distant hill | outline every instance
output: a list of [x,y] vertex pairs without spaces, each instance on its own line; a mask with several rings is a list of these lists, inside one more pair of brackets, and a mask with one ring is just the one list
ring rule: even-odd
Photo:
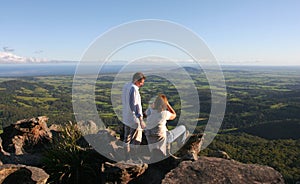
[[184,67],[185,70],[190,73],[198,73],[203,71],[197,68],[191,67]]
[[189,66],[185,66],[185,67],[174,69],[173,72],[181,72],[182,70],[183,69],[190,74],[196,74],[203,73],[203,70],[201,68],[197,68]]
[[300,123],[299,121],[287,120],[288,121],[273,122],[255,125],[250,127],[238,129],[237,132],[243,132],[260,137],[271,140],[276,139],[300,139]]

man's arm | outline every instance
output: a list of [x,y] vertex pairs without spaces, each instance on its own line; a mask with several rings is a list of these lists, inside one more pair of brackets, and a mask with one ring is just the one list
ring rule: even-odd
[[135,98],[136,94],[134,93],[136,93],[134,88],[133,86],[130,90],[129,95],[129,102],[130,108],[132,112],[135,112],[136,117],[140,118],[142,115],[141,113],[140,115],[140,109],[139,105],[135,103]]
[[136,117],[139,119],[141,128],[144,129],[146,126],[143,120],[143,116],[140,112],[140,108],[139,105],[135,103],[135,98],[136,94],[134,93],[136,93],[134,88],[133,86],[130,90],[129,95],[129,103],[131,111],[135,113]]

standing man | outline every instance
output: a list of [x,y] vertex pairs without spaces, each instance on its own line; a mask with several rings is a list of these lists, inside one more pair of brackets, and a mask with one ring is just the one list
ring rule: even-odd
[[126,159],[129,159],[130,155],[130,144],[138,145],[141,143],[142,139],[142,131],[146,126],[143,120],[143,114],[141,102],[141,97],[139,92],[139,88],[143,86],[146,78],[143,73],[139,72],[138,72],[134,74],[132,78],[132,82],[130,82],[124,85],[122,92],[122,103],[123,111],[122,111],[124,127],[124,142],[126,147],[125,149]]

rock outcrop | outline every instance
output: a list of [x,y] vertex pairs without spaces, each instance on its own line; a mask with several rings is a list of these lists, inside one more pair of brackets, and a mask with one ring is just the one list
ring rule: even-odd
[[52,142],[52,134],[50,130],[47,125],[48,118],[45,116],[36,117],[36,118],[24,119],[16,122],[7,127],[4,128],[3,132],[0,136],[0,161],[5,164],[0,166],[0,183],[12,183],[16,184],[21,183],[34,183],[43,184],[47,182],[49,176],[43,169],[37,168],[42,166],[42,152],[47,144]]
[[103,171],[106,181],[121,183],[139,183],[148,184],[171,183],[213,183],[238,183],[236,184],[243,183],[264,183],[269,184],[284,183],[282,175],[271,167],[254,164],[244,164],[230,159],[228,155],[221,151],[217,153],[224,158],[208,157],[198,157],[203,140],[203,134],[193,134],[188,141],[176,155],[181,157],[171,156],[161,161],[154,163],[150,163],[148,166],[140,164],[135,164],[135,165],[123,163],[105,163],[103,166]]
[[76,126],[79,128],[82,134],[82,135],[95,134],[98,132],[98,128],[95,122],[93,121],[90,120],[86,121],[81,121],[77,122]]
[[183,146],[175,155],[183,159],[184,160],[198,160],[198,155],[200,152],[203,142],[205,135],[206,134],[200,133],[198,134],[194,134],[190,135],[188,140]]
[[49,176],[46,172],[39,168],[35,167],[28,166],[22,165],[5,164],[0,166],[0,183],[5,184],[12,184],[10,183],[19,184],[25,184],[23,183],[30,184],[46,184],[47,180],[48,180]]
[[179,163],[178,167],[169,172],[162,181],[162,183],[181,183],[192,184],[197,183],[216,184],[214,183],[222,184],[222,183],[226,184],[230,183],[239,184],[251,184],[255,183],[274,184],[283,184],[284,182],[282,175],[271,167],[254,164],[244,164],[233,160],[229,160],[220,158],[210,157],[201,157],[196,161],[186,161]]
[[[110,129],[102,130],[98,131],[95,123],[90,121],[78,123],[77,128],[83,129],[87,134],[75,143],[86,151],[92,150],[94,154],[99,155],[97,151],[101,149],[103,154],[109,155],[112,160],[108,159],[103,156],[97,161],[96,156],[91,156],[96,165],[102,166],[101,172],[95,177],[100,177],[102,182],[119,183],[139,183],[148,184],[171,183],[235,183],[262,183],[269,184],[284,183],[282,175],[271,167],[253,164],[244,164],[231,159],[224,151],[217,151],[215,157],[198,157],[205,135],[203,134],[195,134],[191,135],[188,141],[180,150],[169,157],[158,162],[152,161],[150,155],[145,155],[142,159],[150,162],[142,163],[113,163],[114,158],[121,158],[124,154],[123,145],[121,141],[117,141],[116,132]],[[4,131],[0,138],[0,183],[45,183],[50,176],[42,170],[34,166],[41,166],[41,153],[46,144],[51,142],[54,135],[60,136],[62,128],[58,126],[47,127],[47,117],[43,116],[40,117],[21,120],[4,129]],[[163,153],[158,152],[153,155],[157,156]]]
[[44,116],[36,117],[33,118],[20,120],[3,129],[3,133],[0,136],[2,145],[0,147],[0,160],[5,164],[21,164],[35,166],[41,166],[42,152],[47,144],[51,143],[52,139],[52,134],[50,130],[47,125],[48,117]]
[[[198,153],[200,152],[203,141],[204,134],[192,134],[189,138],[189,139],[183,147],[176,154],[176,156],[171,155],[165,159],[162,160],[158,162],[151,163],[148,165],[148,169],[141,175],[131,180],[130,183],[134,183],[155,184],[159,184],[168,172],[177,167],[182,161],[187,160],[197,160],[198,158]],[[158,151],[153,154],[158,158],[162,158],[164,156],[158,156],[163,153],[162,152],[157,150]]]
[[52,138],[52,134],[50,130],[47,125],[48,117],[44,116],[39,116],[41,117],[20,120],[3,129],[3,133],[1,135],[3,142],[3,149],[9,153],[13,153],[17,155],[21,155],[25,153],[31,153],[36,151],[44,147],[46,143],[50,142]]

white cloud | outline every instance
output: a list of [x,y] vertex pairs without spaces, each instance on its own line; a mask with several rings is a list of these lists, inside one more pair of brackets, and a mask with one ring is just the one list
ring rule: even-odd
[[25,57],[19,56],[9,52],[0,52],[0,64],[12,63],[16,64],[29,63],[45,63],[50,61],[46,59],[37,58],[33,57]]

